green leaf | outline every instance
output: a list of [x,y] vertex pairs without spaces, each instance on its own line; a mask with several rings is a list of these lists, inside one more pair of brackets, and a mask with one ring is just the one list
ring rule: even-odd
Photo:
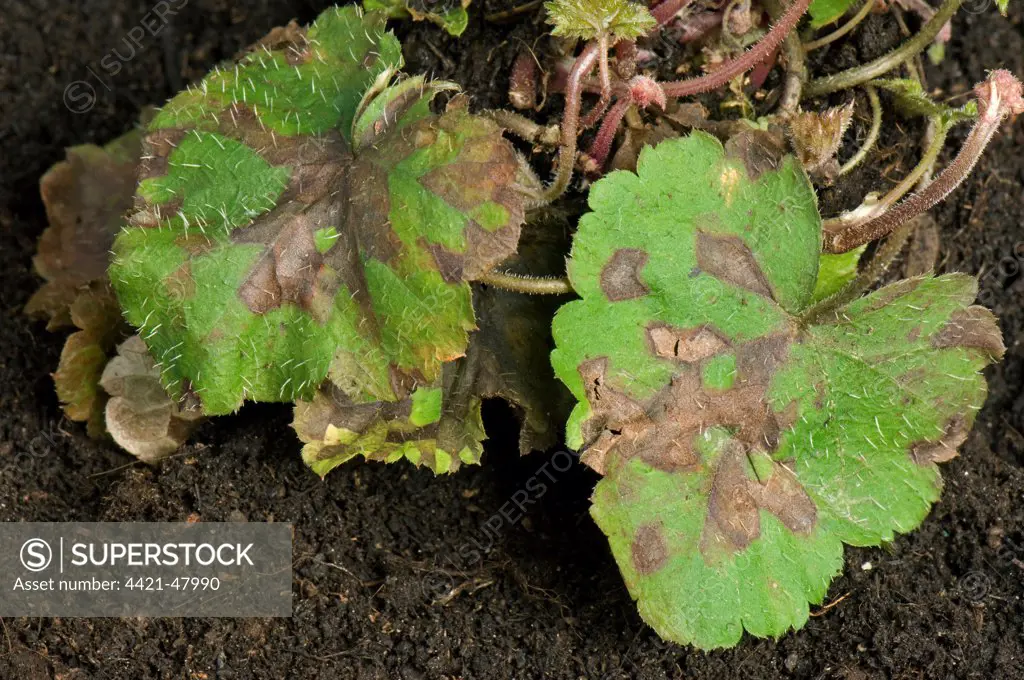
[[884,287],[811,326],[800,317],[819,285],[821,228],[813,190],[794,158],[755,158],[750,145],[722,145],[702,132],[683,139],[667,141],[641,154],[637,174],[616,171],[595,184],[573,245],[568,274],[581,299],[564,305],[555,318],[553,367],[579,401],[568,426],[570,446],[586,448],[582,460],[604,475],[594,492],[592,514],[606,536],[641,615],[663,638],[707,649],[734,645],[743,633],[776,637],[807,622],[809,603],[820,603],[842,563],[842,544],[874,545],[917,527],[939,495],[942,482],[935,463],[949,460],[966,437],[987,390],[980,370],[1004,352],[992,313],[973,305],[976,281],[962,274],[917,278]]
[[1000,12],[1004,17],[1007,16],[1008,9],[1009,5],[1009,0],[996,0],[996,5]]
[[553,24],[552,35],[588,40],[603,36],[629,40],[644,36],[656,26],[656,21],[645,6],[631,0],[554,0],[545,3],[549,23]]
[[449,0],[439,3],[434,0],[363,0],[363,7],[368,11],[380,10],[386,12],[389,18],[397,19],[410,18],[415,21],[429,21],[436,24],[454,37],[460,37],[467,27],[469,19],[467,8],[471,4],[471,0]]
[[823,26],[834,22],[841,18],[850,8],[853,4],[853,0],[812,0],[808,11],[811,17],[811,24],[812,28],[819,28]]
[[469,283],[515,251],[523,210],[516,154],[494,123],[468,113],[464,98],[455,98],[441,115],[430,112],[430,99],[455,85],[415,77],[388,84],[402,62],[398,42],[384,30],[386,16],[349,7],[327,11],[309,28],[276,29],[234,67],[221,69],[170,101],[150,124],[134,213],[115,244],[110,275],[127,318],[149,345],[170,394],[198,399],[207,415],[231,413],[246,399],[278,402],[312,398],[327,378],[354,403],[401,402],[421,388],[436,387],[444,364],[463,355],[475,324]]
[[842,288],[856,277],[859,261],[867,246],[865,245],[847,252],[838,254],[821,254],[819,261],[819,269],[812,300],[816,303],[839,292]]
[[972,120],[978,116],[977,103],[972,101],[960,108],[953,108],[934,101],[923,89],[919,81],[911,79],[877,79],[870,83],[886,91],[892,95],[898,109],[906,116],[941,117],[945,124],[952,124],[967,120]]

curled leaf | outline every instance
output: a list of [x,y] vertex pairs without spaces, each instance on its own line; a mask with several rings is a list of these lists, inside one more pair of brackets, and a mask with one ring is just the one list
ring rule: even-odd
[[579,401],[569,422],[569,445],[586,448],[582,460],[604,475],[594,492],[592,514],[606,536],[641,615],[666,639],[708,648],[734,645],[743,633],[776,637],[807,622],[809,602],[820,602],[842,564],[842,544],[874,545],[917,527],[941,493],[937,463],[950,459],[965,439],[987,390],[980,370],[1003,354],[1002,338],[992,313],[973,305],[977,281],[961,274],[909,279],[884,287],[812,325],[799,316],[813,300],[820,269],[821,225],[812,188],[792,156],[769,167],[696,132],[642,153],[636,174],[616,171],[594,185],[573,246],[568,275],[582,299],[566,304],[555,317],[552,365]]
[[363,7],[368,11],[380,10],[385,12],[389,18],[410,18],[414,21],[429,21],[444,29],[448,33],[455,37],[461,36],[467,27],[469,19],[467,10],[472,0],[445,0],[441,2],[434,0],[363,0]]
[[838,175],[839,166],[836,157],[844,135],[852,119],[854,102],[852,100],[845,105],[831,108],[821,112],[802,112],[794,114],[787,119],[787,131],[797,157],[806,171],[813,176],[819,175],[830,181]]
[[215,71],[198,86],[174,97],[152,121],[145,142],[147,160],[129,227],[116,239],[111,278],[129,322],[136,326],[162,368],[162,378],[171,394],[199,400],[205,414],[231,413],[245,400],[284,401],[312,399],[326,378],[355,403],[403,402],[421,388],[435,389],[445,363],[464,355],[474,320],[469,282],[515,251],[523,215],[518,158],[494,122],[469,114],[463,98],[455,98],[441,115],[430,112],[431,98],[454,85],[415,77],[389,84],[401,63],[399,44],[384,28],[385,16],[349,7],[327,10],[309,29],[296,32],[287,48],[258,50],[244,56],[236,69]]
[[36,271],[46,281],[25,305],[26,313],[48,319],[49,330],[72,324],[69,310],[81,287],[93,282],[105,280],[111,245],[122,224],[122,217],[130,206],[135,184],[136,168],[141,150],[141,132],[133,130],[103,147],[84,145],[68,148],[65,160],[54,165],[40,179],[40,189],[49,225],[40,238],[33,264]]
[[153,463],[175,452],[204,418],[198,408],[176,402],[169,397],[160,381],[160,370],[153,360],[144,342],[136,334],[117,346],[117,355],[108,362],[103,370],[100,385],[110,397],[105,406],[106,427],[113,439],[123,448],[144,462]]

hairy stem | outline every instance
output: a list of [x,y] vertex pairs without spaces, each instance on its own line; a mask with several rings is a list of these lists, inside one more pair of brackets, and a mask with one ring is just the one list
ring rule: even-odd
[[882,115],[881,103],[876,88],[870,85],[865,86],[872,113],[872,122],[865,140],[859,150],[845,163],[841,167],[837,175],[841,176],[848,173],[861,163],[877,142],[880,134]]
[[[665,0],[649,11],[660,27],[668,23],[686,6],[690,4],[693,0]],[[654,31],[656,33],[657,27]]]
[[860,85],[886,73],[926,49],[932,42],[946,23],[957,11],[964,0],[945,0],[937,12],[915,35],[891,52],[875,60],[833,75],[820,78],[809,82],[804,91],[806,97],[821,96]]
[[577,137],[579,130],[579,116],[584,81],[593,69],[599,58],[599,44],[593,41],[588,43],[576,60],[568,76],[565,89],[565,106],[560,130],[561,134],[560,146],[555,178],[544,194],[544,199],[549,203],[554,201],[563,194],[570,183],[574,168],[577,149]]
[[806,43],[802,45],[803,49],[806,53],[825,46],[844,36],[854,29],[870,12],[875,3],[875,0],[866,0],[858,12],[847,22],[832,32],[822,37]]
[[564,277],[535,277],[494,270],[477,279],[478,282],[506,290],[525,294],[544,295],[556,295],[573,293],[573,289],[568,279]]
[[599,73],[601,87],[600,98],[593,108],[581,121],[580,128],[584,130],[594,125],[604,113],[610,101],[612,92],[608,51],[609,51],[608,34],[601,34],[597,39],[599,53],[598,57]]
[[794,0],[782,16],[759,42],[738,57],[722,65],[709,74],[701,77],[664,83],[662,87],[667,97],[683,97],[714,90],[726,84],[735,77],[751,69],[769,57],[798,23],[810,4],[811,0]]
[[[999,70],[991,72],[988,80],[976,86],[975,91],[981,113],[956,157],[932,183],[881,215],[863,223],[826,236],[824,246],[825,252],[836,253],[845,252],[888,234],[915,216],[929,209],[947,196],[960,185],[977,163],[986,147],[1008,115],[1024,112],[1024,100],[1021,82],[1007,71]],[[943,139],[942,135],[937,133],[936,138]],[[930,160],[924,168],[930,167]]]
[[503,109],[489,109],[481,111],[480,115],[488,117],[504,129],[514,134],[521,139],[529,143],[552,147],[557,146],[560,140],[560,132],[557,125],[543,126],[520,114]]
[[599,168],[603,169],[608,158],[615,135],[624,116],[632,103],[627,97],[617,100],[610,110],[601,125],[590,150],[589,154]]

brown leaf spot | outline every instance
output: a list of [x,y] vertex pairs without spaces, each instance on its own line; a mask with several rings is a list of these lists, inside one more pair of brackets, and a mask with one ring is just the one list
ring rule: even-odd
[[739,159],[743,164],[750,180],[755,181],[765,172],[777,170],[781,165],[782,160],[786,153],[786,148],[781,134],[771,131],[752,129],[746,129],[731,137],[725,144],[726,157]]
[[932,345],[937,348],[961,347],[979,349],[995,361],[1000,360],[1006,351],[996,318],[992,312],[981,306],[974,305],[954,312],[947,323],[932,338]]
[[768,281],[749,247],[739,237],[719,235],[698,231],[696,239],[696,255],[699,268],[704,272],[725,282],[748,290],[773,300],[774,296]]
[[695,363],[719,353],[728,347],[728,342],[708,324],[689,329],[679,329],[660,322],[647,327],[648,343],[654,355],[660,358],[665,358],[686,363]]
[[239,289],[239,296],[254,313],[261,314],[289,302],[309,309],[315,284],[323,259],[315,246],[312,224],[307,215],[298,215],[289,219],[282,227],[276,239],[261,257],[246,280]]
[[600,277],[600,285],[603,293],[610,301],[614,302],[642,297],[649,293],[649,288],[641,281],[640,272],[650,258],[645,251],[629,248],[615,250],[616,251],[602,269]]
[[747,451],[753,451],[753,455],[762,455],[759,451],[749,449],[734,439],[725,444],[717,463],[709,499],[708,513],[701,539],[701,549],[706,558],[714,560],[722,555],[743,550],[760,535],[760,511],[765,510],[773,514],[792,532],[805,535],[813,531],[817,518],[816,506],[792,472],[778,462],[773,462],[770,476],[766,479],[755,479]]
[[668,560],[668,548],[662,526],[656,523],[639,525],[631,545],[631,551],[633,566],[640,575],[648,575],[660,569]]
[[265,48],[270,51],[284,51],[286,59],[289,65],[294,66],[306,63],[312,58],[307,37],[307,29],[299,24],[293,19],[285,26],[274,27],[269,33],[256,42],[246,48],[243,52],[236,56],[237,61],[247,54],[261,51]]
[[430,253],[443,280],[448,283],[457,283],[463,281],[463,265],[464,259],[462,254],[449,250],[441,245],[427,242],[422,236],[417,242],[422,248]]
[[958,449],[964,442],[970,429],[965,417],[961,414],[956,414],[947,424],[943,436],[937,441],[932,442],[928,441],[915,442],[911,445],[910,454],[912,460],[919,465],[924,465],[947,462],[958,456]]

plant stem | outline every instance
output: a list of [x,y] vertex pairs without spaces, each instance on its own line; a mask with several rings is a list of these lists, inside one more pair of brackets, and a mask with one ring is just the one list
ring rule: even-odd
[[607,34],[601,34],[597,39],[599,53],[598,57],[599,73],[601,86],[600,99],[590,112],[581,121],[580,128],[584,130],[595,124],[605,112],[610,101],[612,90],[608,53],[609,47]]
[[[668,97],[684,97],[713,90],[726,84],[735,77],[751,69],[771,55],[800,20],[810,4],[811,0],[794,0],[783,15],[760,41],[740,56],[722,65],[709,74],[697,78],[662,83],[663,90]],[[954,0],[960,3],[964,0]]]
[[860,9],[849,21],[830,33],[820,38],[803,44],[802,47],[805,53],[825,46],[844,36],[854,29],[870,12],[875,3],[875,0],[866,0]]
[[839,177],[846,174],[855,168],[867,155],[873,148],[879,138],[882,118],[882,111],[881,104],[876,88],[869,84],[865,86],[872,112],[872,122],[867,137],[859,150],[845,163],[841,167],[838,173]]
[[[790,31],[786,36],[782,46],[785,63],[786,76],[782,94],[778,103],[779,111],[795,113],[798,108],[803,88],[808,76],[805,60],[805,53],[798,35],[795,31]],[[773,20],[778,21],[782,11],[781,3],[777,0],[765,0],[765,5]]]
[[560,132],[557,125],[543,126],[520,114],[504,109],[489,109],[481,111],[480,115],[488,117],[504,129],[514,134],[524,141],[534,144],[551,147],[558,146],[560,138]]
[[[660,27],[668,23],[686,6],[690,4],[693,0],[665,0],[649,11]],[[656,29],[652,33],[658,31]]]
[[589,154],[599,168],[603,169],[608,158],[615,135],[624,116],[632,103],[629,98],[622,98],[617,100],[608,113],[601,125],[590,150]]
[[599,44],[591,40],[585,47],[574,63],[568,77],[565,89],[565,101],[563,117],[561,125],[561,138],[555,178],[542,197],[546,202],[551,203],[562,195],[570,183],[574,168],[577,149],[577,140],[583,83],[593,69],[599,58]]
[[[933,182],[883,214],[864,223],[852,226],[836,233],[825,235],[824,252],[835,253],[845,252],[886,235],[915,216],[929,209],[959,186],[978,162],[984,150],[1008,115],[1024,113],[1024,100],[1021,83],[1008,71],[998,70],[990,73],[988,80],[976,86],[975,93],[981,113],[956,157]],[[927,169],[932,162],[923,160],[919,165]],[[936,134],[936,138],[943,139],[943,134]]]
[[806,97],[822,96],[839,90],[851,88],[869,81],[886,73],[927,48],[938,34],[946,23],[956,12],[964,0],[945,0],[937,12],[915,35],[891,52],[875,60],[833,75],[820,78],[809,82],[804,91]]
[[562,277],[535,277],[494,270],[478,278],[477,282],[482,283],[506,290],[525,294],[544,295],[555,295],[568,294],[574,292],[568,278]]

